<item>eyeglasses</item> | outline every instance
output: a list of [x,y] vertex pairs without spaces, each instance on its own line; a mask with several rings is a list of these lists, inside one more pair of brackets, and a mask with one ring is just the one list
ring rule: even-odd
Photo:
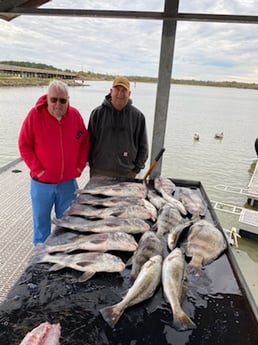
[[50,101],[53,103],[57,103],[58,101],[62,104],[66,104],[68,100],[65,98],[51,97],[50,96]]

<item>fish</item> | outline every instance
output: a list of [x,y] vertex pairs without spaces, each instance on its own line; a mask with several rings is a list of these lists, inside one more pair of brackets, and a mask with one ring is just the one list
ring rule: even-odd
[[125,296],[119,303],[100,309],[100,312],[105,321],[113,328],[124,313],[125,309],[139,303],[152,297],[161,281],[161,277],[162,263],[163,259],[161,255],[157,255],[152,257],[143,265],[139,274],[133,284],[128,290]]
[[157,230],[157,236],[162,239],[164,235],[169,232],[173,230],[178,224],[182,222],[183,219],[181,214],[178,210],[178,209],[168,203],[167,203],[161,207],[158,213],[158,218],[153,228]]
[[148,232],[144,233],[141,237],[138,244],[138,247],[131,258],[128,261],[126,265],[127,265],[131,264],[132,266],[130,274],[130,277],[134,280],[135,280],[139,273],[144,263],[146,262],[152,257],[156,255],[160,255],[163,256],[163,245],[161,241],[152,230]]
[[157,215],[158,216],[157,210],[153,204],[149,201],[146,199],[142,199],[143,201],[143,206],[151,213],[152,217],[151,219],[154,221],[158,220],[157,219]]
[[78,203],[81,204],[85,204],[95,206],[110,207],[119,205],[122,206],[135,205],[144,206],[145,202],[145,199],[134,197],[119,197],[115,196],[111,197],[101,197],[101,198],[97,196],[89,194],[81,194],[72,202],[76,204]]
[[121,231],[132,234],[143,233],[150,230],[150,225],[142,219],[136,218],[116,218],[116,217],[98,220],[91,221],[81,217],[71,216],[65,216],[59,219],[53,217],[52,221],[56,226],[77,231],[83,232],[92,232],[97,233],[110,232],[114,232]]
[[169,203],[173,206],[177,208],[180,212],[183,215],[187,215],[187,212],[184,206],[181,201],[178,200],[172,196],[163,193],[163,198]]
[[61,335],[61,328],[60,323],[55,324],[51,324],[47,321],[42,323],[39,326],[35,327],[32,331],[28,332],[20,344],[21,345],[58,345],[60,344],[59,340]]
[[148,209],[143,206],[134,205],[122,206],[118,206],[103,208],[96,208],[88,206],[78,204],[76,205],[71,205],[64,213],[65,216],[70,215],[77,215],[85,217],[91,219],[97,219],[95,218],[103,219],[112,217],[116,217],[129,218],[134,217],[147,220],[148,219],[156,220],[155,219],[156,214],[153,214],[153,210]]
[[182,203],[187,211],[192,215],[192,219],[196,219],[200,218],[200,216],[204,217],[206,213],[207,209],[207,205],[196,192],[189,188],[180,188],[179,191],[179,199]]
[[191,257],[189,264],[189,266],[197,269],[201,269],[205,265],[209,264],[218,258],[228,247],[228,243],[222,232],[211,223],[207,221],[202,219],[194,223],[189,229],[186,241],[185,250],[186,256]]
[[49,271],[56,271],[60,270],[64,268],[69,268],[73,269],[77,271],[84,272],[78,279],[79,282],[84,282],[88,280],[92,277],[98,272],[121,272],[125,269],[125,265],[121,259],[121,258],[112,254],[99,252],[89,252],[74,254],[66,254],[62,253],[56,254],[48,254],[45,249],[44,244],[35,247],[35,255],[33,257],[31,262],[35,264],[38,263],[50,263],[54,264],[50,267]]
[[163,205],[167,203],[167,201],[162,197],[155,192],[151,190],[148,190],[147,198],[158,211]]
[[184,219],[183,221],[169,231],[167,238],[167,242],[168,248],[172,251],[177,246],[181,235],[185,229],[190,227],[193,223],[192,221],[188,219],[186,220]]
[[99,233],[88,235],[78,235],[74,237],[66,243],[57,245],[46,245],[46,249],[48,253],[61,252],[69,253],[77,250],[94,251],[106,252],[107,251],[113,250],[134,252],[137,248],[138,244],[133,236],[124,232],[113,232],[109,233]]
[[173,316],[173,325],[175,329],[179,331],[183,331],[196,328],[195,324],[190,318],[183,310],[181,306],[181,301],[183,293],[183,287],[185,279],[185,269],[186,265],[185,261],[184,256],[180,248],[176,248],[164,259],[162,267],[162,282],[163,290],[165,298],[169,303],[171,307]]
[[146,198],[147,193],[147,189],[145,185],[141,183],[133,182],[122,182],[116,184],[100,186],[93,188],[77,189],[75,193],[78,194],[86,194],[97,195],[112,196],[127,197],[131,197]]
[[[169,187],[168,189],[165,183],[165,187],[167,188],[164,189],[161,178],[155,178],[154,181],[154,187],[156,191],[160,193],[163,198],[164,199],[173,206],[177,208],[180,212],[183,215],[187,215],[187,212],[184,206],[181,201],[178,200],[174,197],[173,197],[171,192],[169,191],[173,191],[173,185],[169,190]],[[172,180],[166,179],[167,184],[169,184],[168,180],[169,181],[172,183],[174,182],[170,181]]]
[[176,186],[169,178],[160,176],[154,179],[154,188],[162,194],[164,192],[169,195],[171,195],[175,192],[176,188]]

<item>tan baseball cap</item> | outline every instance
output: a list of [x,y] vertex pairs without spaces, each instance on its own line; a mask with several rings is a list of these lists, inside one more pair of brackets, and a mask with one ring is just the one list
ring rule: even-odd
[[125,77],[121,76],[119,76],[115,78],[113,82],[113,87],[120,86],[124,87],[125,89],[130,90],[130,84],[129,80]]

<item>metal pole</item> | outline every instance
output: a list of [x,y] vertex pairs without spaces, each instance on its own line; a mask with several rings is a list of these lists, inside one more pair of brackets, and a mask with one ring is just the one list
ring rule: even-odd
[[[166,127],[167,114],[168,108],[171,79],[173,60],[177,21],[170,19],[164,19],[163,24],[161,44],[159,68],[159,72],[157,90],[155,112],[152,141],[151,160],[152,162],[157,154],[164,146]],[[178,10],[179,0],[165,0],[165,10],[164,8],[165,15],[178,14]],[[162,156],[155,168],[152,172],[150,176],[152,178],[161,174]]]

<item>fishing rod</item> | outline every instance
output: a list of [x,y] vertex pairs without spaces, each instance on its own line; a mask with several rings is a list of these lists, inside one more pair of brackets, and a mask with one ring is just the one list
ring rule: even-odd
[[151,163],[149,168],[145,174],[143,178],[143,180],[147,186],[146,178],[147,180],[147,178],[151,173],[155,167],[157,163],[163,154],[165,150],[165,148],[162,148],[154,159]]

